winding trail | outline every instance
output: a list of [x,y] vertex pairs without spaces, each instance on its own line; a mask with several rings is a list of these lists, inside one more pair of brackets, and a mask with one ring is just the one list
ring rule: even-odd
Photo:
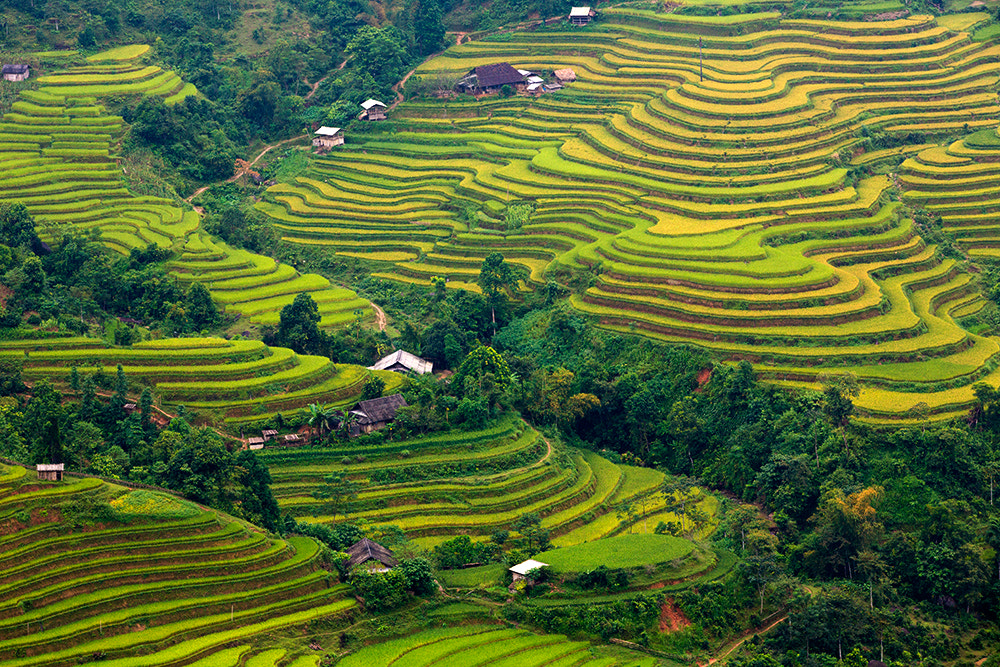
[[[310,87],[310,91],[304,98],[304,100],[310,100],[317,91],[319,86],[331,76],[332,72],[324,76],[314,83],[310,83],[307,79],[303,78],[303,82]],[[333,71],[340,71],[346,66],[348,59],[346,59]]]
[[229,183],[235,181],[244,175],[248,171],[267,153],[271,150],[281,145],[308,137],[308,135],[303,134],[266,146],[255,158],[231,177],[222,181],[209,184],[198,189],[191,195],[184,200],[190,204],[193,199],[204,192],[211,187],[221,182]]
[[725,652],[718,654],[714,657],[709,659],[707,663],[699,663],[699,667],[706,667],[706,665],[711,665],[726,658],[744,643],[753,636],[767,632],[786,620],[789,616],[785,615],[766,626],[762,628],[749,630],[745,632],[735,641],[731,644]]
[[377,305],[373,302],[370,302],[372,308],[375,314],[376,320],[377,325],[380,331],[385,331],[387,324],[387,320],[385,312]]

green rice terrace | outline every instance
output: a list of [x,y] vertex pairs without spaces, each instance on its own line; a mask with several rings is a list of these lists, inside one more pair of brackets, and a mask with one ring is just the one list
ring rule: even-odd
[[[621,7],[605,9],[597,23],[573,32],[560,28],[514,33],[452,47],[417,68],[416,77],[455,80],[476,66],[505,60],[518,68],[544,72],[569,67],[577,76],[564,90],[539,97],[459,97],[402,103],[390,114],[391,131],[350,135],[345,145],[313,161],[307,172],[270,188],[259,209],[270,215],[285,240],[382,263],[377,276],[420,284],[445,275],[455,287],[469,287],[486,253],[497,250],[527,272],[529,286],[582,271],[593,274],[592,286],[570,298],[573,306],[609,329],[705,347],[725,359],[749,359],[762,376],[777,383],[815,387],[823,374],[854,372],[865,388],[856,403],[863,417],[875,422],[911,421],[922,409],[939,420],[961,414],[972,404],[974,382],[1000,383],[998,342],[963,329],[960,321],[983,306],[976,282],[961,263],[921,237],[907,204],[940,212],[971,256],[995,256],[1000,238],[989,219],[996,212],[995,161],[999,44],[970,37],[985,15],[915,16],[879,22],[783,19],[774,12],[704,19]],[[855,167],[907,158],[897,180],[883,173],[860,178]],[[521,229],[507,230],[505,214],[511,204],[530,204],[535,210]],[[875,151],[872,137],[903,137],[902,145]],[[979,129],[957,144],[935,142]]]
[[[651,533],[659,522],[674,522],[702,536],[715,530],[719,499],[695,489],[687,499],[661,492],[665,474],[652,469],[616,464],[592,452],[557,449],[522,420],[509,416],[487,430],[451,433],[360,447],[356,445],[320,449],[264,450],[260,456],[270,469],[274,494],[282,509],[302,521],[329,523],[343,519],[342,514],[377,525],[396,525],[419,544],[428,547],[462,534],[484,539],[496,531],[506,529],[523,513],[540,514],[542,527],[550,531],[554,546],[568,546],[634,530]],[[356,500],[336,503],[318,493],[325,484],[324,477],[332,473],[356,482]],[[688,507],[698,507],[704,519],[695,527],[688,514],[678,516],[682,501]],[[629,513],[618,511],[623,504],[633,507]]]
[[370,665],[400,666],[407,665],[415,667],[444,664],[532,667],[540,665],[594,667],[644,667],[659,664],[655,658],[638,659],[623,653],[616,654],[606,649],[597,654],[589,643],[569,641],[562,635],[537,635],[524,630],[472,625],[427,631],[363,649],[338,663],[343,667],[366,667]]
[[201,282],[224,309],[258,324],[277,325],[280,309],[305,291],[319,304],[322,326],[335,326],[356,320],[356,312],[371,317],[368,301],[318,275],[301,273],[268,257],[232,248],[201,231],[199,214],[168,199],[130,194],[122,178],[122,169],[114,159],[124,130],[122,118],[109,114],[100,101],[102,96],[128,94],[160,96],[170,105],[198,92],[174,73],[142,62],[149,46],[119,47],[90,57],[79,64],[40,77],[38,90],[25,90],[0,123],[0,199],[15,199],[25,204],[38,223],[40,237],[51,241],[64,230],[99,230],[103,243],[122,253],[151,244],[175,252],[169,268],[182,283]]
[[[235,519],[163,493],[121,488],[92,478],[68,479],[62,482],[36,482],[34,471],[0,464],[0,629],[0,663],[11,666],[82,664],[100,660],[101,664],[125,666],[194,664],[229,667],[251,658],[254,665],[276,665],[287,651],[274,648],[274,632],[307,625],[319,616],[339,619],[355,605],[346,585],[337,584],[320,565],[320,545],[308,537],[274,539]],[[255,647],[255,636],[268,633],[270,651]]]
[[46,378],[67,392],[71,368],[75,366],[82,377],[100,372],[113,377],[119,363],[127,375],[152,388],[162,408],[173,412],[180,406],[206,414],[217,414],[228,426],[271,417],[277,412],[295,413],[308,403],[321,403],[342,408],[357,400],[368,377],[373,373],[384,380],[387,391],[395,391],[404,380],[399,374],[383,371],[369,371],[359,366],[333,363],[326,357],[297,354],[287,348],[273,348],[254,340],[227,340],[220,338],[179,338],[140,342],[126,348],[107,345],[99,339],[79,337],[0,341],[0,359],[13,359],[22,362],[24,379],[31,381]]

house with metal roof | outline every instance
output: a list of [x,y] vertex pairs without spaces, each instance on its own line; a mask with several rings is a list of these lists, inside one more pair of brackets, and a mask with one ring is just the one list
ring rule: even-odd
[[409,372],[420,374],[431,373],[433,369],[433,363],[417,356],[404,350],[398,350],[384,357],[368,368],[370,370],[385,370],[404,373]]
[[363,112],[359,118],[371,121],[384,120],[386,117],[386,105],[380,101],[373,99],[369,99],[359,105],[363,108]]
[[341,131],[341,128],[322,126],[314,132],[314,137],[311,143],[317,152],[325,152],[336,146],[344,144],[344,137]]
[[597,14],[596,10],[589,7],[573,7],[569,15],[569,19],[572,25],[585,25],[595,18]]
[[530,572],[549,566],[548,564],[533,559],[529,559],[513,566],[508,571],[512,572],[514,582],[525,579],[529,579]]

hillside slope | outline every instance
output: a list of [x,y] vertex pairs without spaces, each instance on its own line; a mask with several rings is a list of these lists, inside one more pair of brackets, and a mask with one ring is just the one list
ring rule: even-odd
[[63,482],[37,482],[34,471],[0,464],[0,663],[12,666],[75,664],[99,659],[110,665],[177,665],[203,658],[214,665],[236,664],[232,657],[250,653],[255,635],[307,624],[314,619],[342,614],[356,603],[322,566],[320,544],[304,537],[275,540],[232,518],[160,492],[122,489],[93,478],[68,478]]
[[[485,254],[495,250],[526,270],[533,284],[588,271],[593,285],[571,298],[572,305],[611,329],[705,347],[725,359],[748,359],[768,379],[817,387],[823,374],[853,372],[867,388],[856,402],[871,420],[911,421],[920,409],[942,419],[969,408],[975,381],[1000,382],[997,341],[965,331],[954,318],[976,306],[976,284],[960,262],[925,240],[898,200],[892,177],[866,174],[857,164],[890,148],[899,156],[926,148],[928,138],[996,126],[1000,44],[971,40],[971,28],[986,15],[918,16],[882,22],[839,22],[781,18],[776,12],[724,17],[695,17],[610,7],[596,24],[571,31],[561,26],[454,46],[416,70],[430,81],[453,81],[476,66],[501,61],[545,74],[569,66],[577,75],[563,90],[538,97],[458,97],[405,102],[393,111],[389,133],[352,134],[344,148],[314,160],[311,171],[269,189],[270,200],[259,204],[290,243],[317,245],[383,264],[382,277],[425,284],[435,275],[460,283],[472,280]],[[524,227],[509,229],[508,205],[535,207]],[[959,181],[962,200],[971,206],[986,195]]]
[[174,251],[176,258],[168,267],[182,283],[200,282],[208,288],[216,302],[253,323],[277,325],[281,308],[301,293],[308,292],[319,305],[322,326],[331,327],[374,316],[366,300],[316,274],[304,274],[269,257],[235,249],[208,236],[200,227],[200,215],[172,200],[129,194],[114,158],[125,129],[121,118],[109,113],[99,100],[104,96],[133,94],[163,97],[166,104],[176,104],[198,93],[193,85],[184,83],[175,73],[144,63],[148,45],[116,48],[87,58],[66,58],[70,65],[39,78],[39,90],[24,90],[0,124],[0,200],[22,201],[37,221],[41,238],[53,242],[66,231],[98,229],[103,243],[122,253],[151,244]]

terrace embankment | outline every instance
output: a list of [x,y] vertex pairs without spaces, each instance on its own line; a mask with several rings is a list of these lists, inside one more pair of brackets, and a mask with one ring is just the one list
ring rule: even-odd
[[[907,190],[906,201],[940,213],[971,255],[989,256],[1000,235],[989,225],[998,191],[994,186],[999,45],[970,39],[970,32],[986,15],[962,15],[962,20],[918,16],[871,22],[783,19],[777,14],[690,18],[626,8],[610,8],[587,29],[547,29],[457,45],[417,68],[420,76],[457,78],[479,64],[501,61],[543,73],[570,66],[577,76],[564,90],[543,95],[406,101],[392,111],[392,135],[374,129],[313,162],[308,172],[271,188],[257,208],[270,215],[286,241],[323,247],[386,267],[376,275],[421,284],[445,275],[452,287],[469,287],[485,254],[497,250],[527,271],[529,286],[576,271],[593,273],[592,287],[570,299],[573,306],[610,329],[706,347],[726,359],[750,358],[766,378],[815,388],[824,374],[856,373],[865,389],[855,403],[873,421],[912,421],[916,409],[938,418],[950,417],[973,403],[973,381],[1000,383],[997,343],[964,330],[956,320],[980,307],[975,284],[961,264],[920,235],[890,173],[867,176],[857,166],[913,152],[898,180]],[[521,203],[535,208],[522,228],[507,229],[507,207]],[[982,128],[959,144],[935,146],[945,137]]]

